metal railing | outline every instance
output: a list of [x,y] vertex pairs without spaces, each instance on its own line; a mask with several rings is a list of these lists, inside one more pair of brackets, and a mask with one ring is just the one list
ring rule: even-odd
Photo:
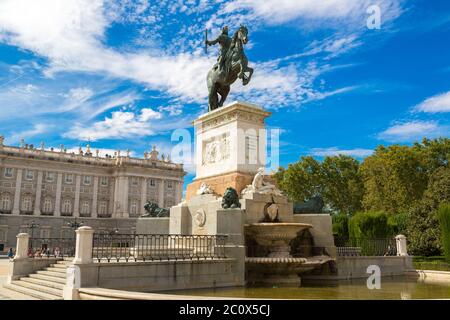
[[169,260],[201,260],[226,258],[225,251],[226,235],[170,235],[140,234],[94,234],[92,255],[94,260],[98,262],[115,262]]
[[75,253],[75,238],[30,238],[29,241],[28,257],[33,258],[55,258],[74,257]]
[[396,256],[397,254],[396,240],[393,238],[345,238],[335,237],[334,241],[337,251],[338,256]]

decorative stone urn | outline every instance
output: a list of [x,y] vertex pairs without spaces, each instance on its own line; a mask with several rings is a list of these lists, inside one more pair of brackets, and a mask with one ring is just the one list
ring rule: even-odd
[[246,257],[246,261],[248,273],[248,283],[259,283],[275,285],[300,285],[301,281],[299,274],[311,271],[315,268],[328,261],[330,257],[313,257],[309,258],[293,257],[290,253],[290,242],[296,237],[299,232],[314,227],[310,224],[298,223],[259,223],[249,224],[245,226],[246,233],[260,246],[265,248],[268,252],[265,257]]

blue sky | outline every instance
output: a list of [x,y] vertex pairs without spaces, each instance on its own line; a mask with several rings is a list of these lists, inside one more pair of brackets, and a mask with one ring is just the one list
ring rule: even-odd
[[[191,130],[191,121],[206,110],[206,73],[215,61],[218,49],[213,47],[205,55],[203,45],[204,31],[207,27],[211,36],[217,35],[225,23],[233,33],[241,23],[248,25],[250,40],[245,50],[251,65],[256,72],[249,86],[234,84],[228,101],[241,100],[258,104],[274,113],[268,120],[269,128],[281,128],[280,147],[280,163],[284,165],[295,161],[302,155],[324,156],[342,153],[364,158],[378,145],[396,143],[409,144],[424,137],[450,136],[450,2],[418,0],[266,0],[192,1],[0,0],[0,133],[5,136],[7,144],[17,145],[21,138],[38,146],[43,139],[47,147],[63,145],[69,149],[83,147],[90,138],[93,148],[105,149],[105,153],[129,149],[139,158],[155,143],[162,152],[169,153],[174,144],[169,139],[174,129],[183,128]],[[381,8],[381,29],[367,29],[368,9],[372,4]],[[192,179],[193,173],[190,168],[186,183]]]

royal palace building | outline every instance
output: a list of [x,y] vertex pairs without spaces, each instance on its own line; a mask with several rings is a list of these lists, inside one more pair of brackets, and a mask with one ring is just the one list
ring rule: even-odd
[[45,148],[42,142],[38,149],[32,145],[26,145],[22,139],[19,147],[8,146],[4,145],[4,139],[0,135],[0,252],[14,246],[17,234],[21,232],[32,232],[34,237],[48,238],[71,237],[77,224],[89,225],[98,231],[127,233],[134,231],[137,218],[145,212],[144,205],[147,201],[155,202],[162,208],[168,208],[180,202],[182,197],[182,189],[185,172],[182,164],[172,163],[168,157],[159,156],[155,147],[149,152],[144,152],[144,158],[133,158],[127,151],[123,156],[119,150],[113,155],[100,156],[98,149],[93,154],[88,144],[84,151],[80,148],[77,152],[68,152],[62,145],[58,150]]

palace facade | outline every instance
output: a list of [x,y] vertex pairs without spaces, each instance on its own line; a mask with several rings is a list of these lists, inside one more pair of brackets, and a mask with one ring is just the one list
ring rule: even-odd
[[[68,152],[62,145],[58,150],[45,148],[43,143],[37,148],[22,141],[19,147],[3,145],[4,139],[0,135],[0,252],[14,246],[16,235],[21,232],[32,232],[35,237],[70,237],[74,231],[69,225],[74,222],[88,225],[100,231],[110,232],[114,230],[125,233],[134,231],[136,219],[145,212],[144,205],[148,200],[154,202],[163,208],[168,208],[181,202],[184,177],[183,165],[173,163],[163,155],[159,157],[156,149],[144,153],[144,158],[134,158],[127,152],[123,156],[119,151],[112,155],[101,156],[98,150],[93,154],[89,145],[84,150],[80,149],[76,152]],[[34,223],[35,227],[29,228]]]

